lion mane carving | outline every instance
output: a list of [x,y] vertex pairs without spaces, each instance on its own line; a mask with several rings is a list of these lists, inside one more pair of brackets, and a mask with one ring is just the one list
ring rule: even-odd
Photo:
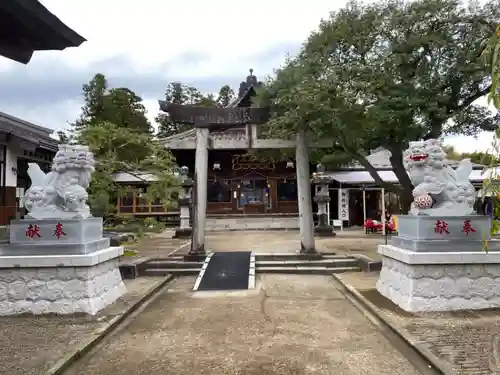
[[[410,142],[409,147],[404,154],[405,167],[414,186],[413,195],[414,199],[410,211],[410,215],[443,216],[464,216],[474,214],[473,206],[476,194],[473,186],[470,182],[469,177],[472,170],[472,164],[470,159],[463,159],[455,170],[450,167],[446,160],[446,155],[442,148],[440,141],[433,139],[423,141]],[[428,196],[432,198],[432,204],[423,206],[420,202],[429,202]]]
[[60,219],[83,218],[92,217],[87,202],[88,196],[87,192],[95,166],[95,161],[93,155],[86,146],[74,145],[59,145],[59,149],[54,158],[51,170],[48,174],[44,173],[36,163],[28,163],[28,174],[32,183],[31,187],[26,191],[23,201],[26,208],[29,212],[28,216],[35,219]]

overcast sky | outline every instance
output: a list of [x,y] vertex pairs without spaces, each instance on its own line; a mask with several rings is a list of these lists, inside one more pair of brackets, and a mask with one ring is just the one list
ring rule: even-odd
[[[63,129],[77,117],[82,103],[81,86],[99,72],[106,75],[111,86],[130,88],[144,99],[151,120],[158,112],[157,100],[162,99],[167,82],[178,80],[196,87],[205,92],[216,92],[223,84],[230,84],[237,92],[238,85],[246,76],[250,67],[261,80],[282,64],[287,54],[294,54],[309,34],[330,11],[344,5],[345,1],[317,0],[313,1],[255,0],[248,2],[229,0],[195,0],[173,1],[147,0],[42,0],[43,4],[66,24],[88,40],[80,47],[60,51],[36,53],[31,62],[25,66],[0,57],[0,110],[23,119],[57,130]],[[478,139],[458,137],[445,141],[463,152],[484,149],[491,143],[491,134],[482,134]]]

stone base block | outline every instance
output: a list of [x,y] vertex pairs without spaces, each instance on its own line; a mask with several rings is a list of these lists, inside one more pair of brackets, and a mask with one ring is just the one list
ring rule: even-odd
[[413,252],[390,245],[379,245],[378,251],[382,256],[382,268],[376,287],[381,294],[406,311],[413,312],[419,312],[469,310],[475,310],[500,307],[500,252],[485,252],[480,250],[472,252]]
[[69,314],[82,313],[94,315],[127,292],[121,277],[117,257],[123,254],[123,247],[112,247],[92,254],[82,255],[52,256],[32,256],[26,257],[0,256],[0,316],[7,316],[25,314]]
[[332,237],[336,236],[336,234],[331,226],[318,226],[314,227],[314,235],[320,237]]
[[20,244],[4,244],[0,249],[0,256],[41,255],[39,254],[48,255],[65,255],[88,254],[96,252],[110,247],[110,238],[101,238],[101,239],[80,243],[70,243],[66,242],[56,243],[37,242]]
[[10,224],[10,244],[29,244],[42,243],[46,244],[77,243],[84,243],[99,240],[103,238],[103,219],[99,217],[92,217],[85,219],[59,219],[61,220],[51,219],[41,220],[31,219],[13,220]]
[[176,229],[173,237],[176,238],[190,238],[192,234],[192,229],[190,228],[178,228],[180,229]]

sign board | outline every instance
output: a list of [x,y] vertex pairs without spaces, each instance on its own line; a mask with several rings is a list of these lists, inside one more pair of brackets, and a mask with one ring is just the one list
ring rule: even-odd
[[174,123],[206,126],[215,125],[234,125],[261,124],[265,123],[269,117],[269,108],[263,108],[240,107],[232,108],[202,107],[187,105],[172,104],[165,101],[160,101],[160,107],[162,111],[169,113],[171,119]]
[[349,190],[347,189],[340,189],[339,188],[338,193],[339,204],[338,202],[339,215],[338,213],[339,220],[346,221],[350,220],[349,219]]

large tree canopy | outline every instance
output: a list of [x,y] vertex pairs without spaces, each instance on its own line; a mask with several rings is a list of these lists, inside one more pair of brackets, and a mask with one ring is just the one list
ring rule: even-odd
[[152,200],[162,200],[165,205],[169,203],[171,195],[176,189],[178,182],[173,173],[174,167],[174,162],[170,153],[158,144],[152,133],[152,129],[146,115],[146,111],[141,98],[128,88],[109,88],[106,78],[101,74],[96,74],[88,84],[83,85],[84,101],[80,116],[72,125],[69,135],[59,131],[60,143],[68,142],[88,145],[96,160],[96,168],[90,188],[89,204],[94,213],[100,216],[109,216],[114,213],[117,198],[135,188],[115,183],[113,179],[114,173],[125,172],[137,177],[140,182],[144,172],[152,176],[154,181],[144,181],[148,186],[148,198]]
[[484,40],[481,52],[481,56],[487,67],[491,70],[492,84],[490,93],[489,98],[489,102],[492,102],[497,109],[500,109],[500,25],[497,25],[493,34],[490,38]]
[[[437,138],[445,134],[461,134],[474,135],[483,130],[495,130],[495,120],[487,109],[473,104],[477,99],[487,94],[491,85],[490,75],[478,57],[480,43],[491,31],[490,22],[499,19],[500,9],[492,4],[463,6],[456,0],[418,0],[413,2],[395,1],[381,1],[367,5],[352,0],[345,8],[331,13],[330,17],[320,23],[318,31],[313,32],[302,48],[298,56],[287,61],[266,84],[259,94],[259,105],[270,105],[273,115],[268,125],[269,132],[283,136],[296,131],[299,127],[307,129],[313,137],[334,139],[332,147],[341,158],[346,155],[366,168],[378,184],[400,194],[403,210],[407,210],[411,201],[412,184],[403,166],[402,154],[409,141],[428,138]],[[383,146],[391,152],[391,163],[401,186],[395,186],[382,180],[375,169],[365,158],[367,151]]]

